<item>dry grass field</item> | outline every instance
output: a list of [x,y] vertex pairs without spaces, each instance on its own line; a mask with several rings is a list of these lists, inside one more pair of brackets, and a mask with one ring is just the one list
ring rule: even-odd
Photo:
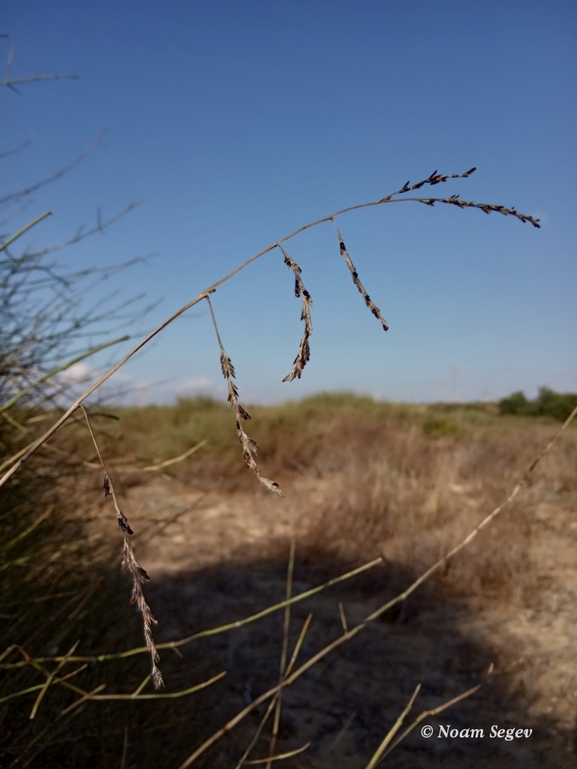
[[[42,482],[47,511],[37,509],[15,542],[3,516],[2,652],[3,680],[0,688],[3,767],[237,767],[273,755],[286,757],[268,764],[298,769],[364,769],[420,684],[420,691],[397,736],[422,712],[434,710],[480,684],[480,689],[443,711],[426,716],[381,763],[393,767],[566,767],[577,765],[574,742],[577,701],[574,642],[577,577],[574,564],[577,541],[577,431],[572,424],[537,467],[519,494],[466,546],[409,595],[379,614],[377,609],[401,594],[508,497],[525,470],[560,428],[553,420],[499,416],[490,404],[401,406],[346,394],[327,394],[280,406],[251,408],[251,437],[259,444],[258,465],[283,488],[285,499],[267,493],[243,464],[230,407],[205,399],[181,401],[174,406],[91,410],[91,423],[123,511],[134,530],[133,545],[138,561],[151,577],[144,593],[159,624],[153,628],[166,688],[153,691],[138,607],[129,605],[130,581],[118,569],[122,538],[111,499],[103,497],[103,471],[83,424],[69,422],[38,455],[37,467],[59,468],[58,491],[47,470]],[[490,737],[491,727],[532,729],[531,736],[509,740]],[[293,677],[262,726],[281,669]],[[282,608],[286,596],[297,597],[374,561],[373,565]],[[485,736],[439,737],[448,724],[453,729],[485,729]],[[187,691],[223,672],[227,675],[194,692]],[[433,738],[420,735],[424,724],[433,726]]]

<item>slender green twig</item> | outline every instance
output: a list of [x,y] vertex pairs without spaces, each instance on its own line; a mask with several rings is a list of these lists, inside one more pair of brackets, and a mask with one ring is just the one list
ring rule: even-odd
[[[198,639],[209,637],[233,630],[250,624],[286,607],[303,601],[333,586],[349,579],[361,573],[382,563],[383,559],[379,557],[357,568],[293,597],[288,601],[280,602],[244,619],[199,632],[175,641],[165,642],[157,644],[157,650],[168,649],[176,650]],[[89,656],[75,656],[66,658],[70,662],[85,662],[100,663],[149,653],[149,649],[145,646],[134,648],[121,652]],[[30,664],[30,658],[17,646],[13,645],[6,648],[0,655],[0,669],[15,669],[25,667]],[[25,659],[12,663],[3,662],[12,652],[17,650],[24,655]],[[64,658],[60,656],[42,657],[34,658],[38,663],[58,662]]]
[[385,737],[367,765],[366,769],[375,769],[390,742],[401,727],[405,718],[411,709],[418,694],[421,688],[421,684],[418,684],[413,693],[409,701],[396,721]]
[[34,220],[30,222],[26,225],[19,231],[12,236],[6,241],[0,245],[0,252],[6,250],[10,245],[27,232],[46,218],[52,215],[52,211],[47,211],[41,215]]

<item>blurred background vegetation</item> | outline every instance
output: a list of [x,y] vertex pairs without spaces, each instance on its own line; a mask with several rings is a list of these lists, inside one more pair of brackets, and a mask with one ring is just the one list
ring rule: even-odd
[[532,400],[528,399],[522,391],[516,391],[506,398],[499,401],[498,405],[500,414],[537,417],[548,417],[562,421],[566,420],[577,405],[577,393],[558,393],[546,387],[540,387],[537,397]]

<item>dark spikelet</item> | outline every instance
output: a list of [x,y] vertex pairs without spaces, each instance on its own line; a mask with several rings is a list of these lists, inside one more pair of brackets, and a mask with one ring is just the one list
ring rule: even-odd
[[400,194],[419,189],[426,185],[430,185],[433,186],[445,182],[450,179],[455,179],[466,178],[475,172],[476,168],[474,167],[462,174],[444,174],[440,173],[436,170],[428,177],[412,185],[407,181],[400,189],[384,198],[379,202],[385,202]]
[[367,292],[359,278],[358,273],[350,257],[339,229],[334,218],[331,219],[336,230],[339,244],[340,254],[344,257],[353,281],[359,292],[362,295],[366,305],[372,313],[381,323],[384,330],[387,331],[389,327],[380,310],[373,302]]
[[303,283],[301,276],[302,270],[293,258],[279,245],[283,255],[285,264],[292,270],[295,278],[295,296],[302,299],[302,304],[301,319],[304,323],[304,328],[297,355],[294,360],[291,370],[287,376],[282,380],[283,382],[292,381],[296,378],[301,378],[304,368],[310,359],[310,347],[309,340],[313,330],[311,315],[312,298]]
[[125,516],[118,510],[117,516],[117,520],[119,526],[123,532],[129,535],[133,535],[134,533],[127,520]]
[[238,411],[239,415],[243,420],[247,421],[251,419],[251,417],[249,413],[239,404],[238,407]]
[[150,577],[147,571],[143,568],[139,566],[139,569],[138,567],[140,577],[145,581],[150,581]]

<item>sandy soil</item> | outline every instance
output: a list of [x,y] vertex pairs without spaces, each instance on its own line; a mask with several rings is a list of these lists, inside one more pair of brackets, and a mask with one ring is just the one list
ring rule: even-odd
[[[425,585],[402,608],[384,616],[319,663],[284,693],[278,750],[289,751],[311,742],[308,751],[278,764],[287,767],[362,769],[396,719],[419,683],[422,688],[412,714],[437,707],[479,682],[491,662],[500,674],[473,696],[421,722],[433,726],[433,737],[425,739],[416,728],[382,765],[397,767],[577,767],[574,741],[577,706],[575,643],[577,580],[575,569],[577,524],[573,511],[544,501],[533,524],[530,568],[538,568],[538,590],[530,608],[454,597],[448,592],[443,601]],[[136,533],[134,543],[137,556],[152,577],[147,593],[159,620],[158,641],[175,640],[201,630],[246,617],[284,598],[289,540],[295,535],[297,543],[293,593],[299,593],[359,565],[334,561],[298,545],[305,540],[310,510],[323,492],[322,482],[303,479],[292,484],[284,501],[261,493],[225,494],[203,493],[168,478],[156,477],[150,483],[126,489],[124,509]],[[205,677],[227,669],[227,677],[198,696],[186,756],[210,734],[278,680],[283,614],[278,612],[258,622],[183,646],[181,666],[201,665]],[[292,607],[290,639],[291,650],[308,613],[314,615],[298,660],[302,662],[343,633],[339,603],[351,627],[415,579],[410,565],[386,563]],[[234,767],[265,712],[262,706],[193,766]],[[91,532],[106,539],[116,535],[111,507],[101,508]],[[492,727],[532,729],[531,736],[508,741],[489,736]],[[442,737],[440,727],[484,729],[484,737]],[[252,759],[266,755],[271,726],[265,727],[266,738],[256,744]],[[170,689],[178,689],[178,671],[166,680]],[[375,543],[375,556],[383,551],[383,543]]]

